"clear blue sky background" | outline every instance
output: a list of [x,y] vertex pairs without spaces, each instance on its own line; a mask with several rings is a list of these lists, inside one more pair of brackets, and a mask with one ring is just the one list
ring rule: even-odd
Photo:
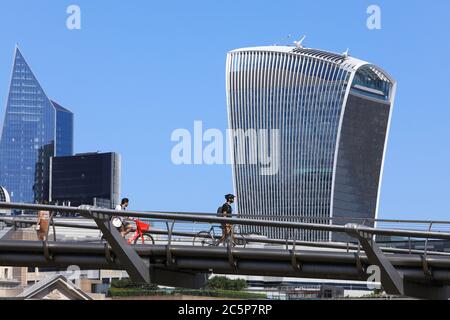
[[[342,52],[349,48],[351,55],[378,64],[390,72],[399,82],[398,92],[384,174],[380,213],[381,217],[390,218],[450,219],[450,147],[450,42],[447,35],[450,30],[450,2],[446,0],[420,1],[324,1],[264,1],[260,0],[194,1],[136,1],[41,0],[37,1],[11,0],[0,3],[0,98],[3,115],[14,47],[17,41],[48,95],[75,113],[75,152],[114,151],[122,154],[123,195],[132,198],[132,209],[200,211],[214,213],[224,194],[232,191],[231,170],[230,166],[176,166],[171,163],[170,153],[174,143],[170,141],[171,132],[178,127],[192,130],[194,120],[202,120],[207,128],[226,129],[225,61],[227,52],[235,48],[258,45],[287,44],[283,39],[290,33],[297,38],[306,33],[306,46]],[[371,31],[366,28],[366,9],[372,3],[382,8],[382,30]],[[71,4],[80,5],[82,13],[82,29],[71,31],[66,28],[66,7]]]

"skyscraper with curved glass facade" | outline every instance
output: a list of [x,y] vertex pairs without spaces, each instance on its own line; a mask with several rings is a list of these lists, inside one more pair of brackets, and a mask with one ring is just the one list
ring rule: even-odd
[[38,202],[48,199],[49,181],[49,161],[51,156],[60,155],[58,156],[73,155],[73,113],[48,98],[17,46],[16,47],[9,91],[0,142],[0,184],[8,189],[13,202]]
[[[270,46],[239,49],[228,53],[226,70],[227,97],[229,126],[232,131],[264,130],[279,132],[279,149],[270,144],[265,148],[270,152],[279,152],[278,170],[272,175],[261,175],[262,163],[243,163],[236,161],[251,148],[231,136],[231,157],[233,161],[233,177],[239,215],[248,218],[261,218],[287,221],[329,223],[330,216],[339,224],[377,217],[381,178],[396,85],[395,80],[379,67],[343,54],[336,54],[320,50],[286,46]],[[295,237],[300,240],[315,241],[342,240],[339,236],[320,231],[293,231],[287,235],[279,229],[248,226],[245,231],[260,233],[272,238]]]

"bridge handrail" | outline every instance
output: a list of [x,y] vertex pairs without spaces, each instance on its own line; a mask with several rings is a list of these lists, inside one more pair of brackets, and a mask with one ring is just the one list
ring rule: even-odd
[[292,229],[301,229],[322,231],[347,233],[350,229],[356,229],[360,232],[364,232],[375,235],[383,235],[438,239],[450,240],[450,233],[445,232],[391,229],[384,229],[353,225],[336,225],[295,222],[276,221],[255,219],[227,218],[201,215],[193,213],[188,214],[184,214],[169,212],[158,212],[122,211],[106,209],[102,209],[93,207],[87,208],[82,208],[47,205],[12,203],[0,202],[0,208],[5,209],[38,210],[43,210],[61,212],[78,213],[90,218],[93,213],[109,216],[116,216],[154,219],[154,218],[171,221],[194,221],[208,223],[229,223],[239,225],[261,226]]
[[[333,242],[317,242],[299,241],[295,240],[296,245],[308,247],[312,247],[347,250],[360,250],[361,248],[355,244]],[[275,245],[293,245],[294,240],[275,239],[263,237],[246,236],[245,240],[249,242],[270,244]],[[87,229],[99,230],[95,224],[91,225],[85,224],[79,224],[71,222],[60,222],[56,220],[54,223],[55,226],[60,227]],[[396,253],[423,254],[424,250],[406,249],[387,247],[381,247],[383,252]],[[0,217],[0,221],[6,221],[11,224],[14,223],[32,224],[35,222],[29,219],[24,219],[9,217]],[[181,237],[186,237],[190,238],[196,236],[199,232],[173,231],[171,235]],[[161,229],[152,229],[150,233],[157,235],[168,235],[168,231]],[[450,252],[428,251],[428,254],[433,255],[437,255],[450,256]],[[242,237],[238,235],[237,238]],[[383,242],[381,243],[385,244],[387,243]]]
[[[343,220],[351,220],[364,222],[385,223],[403,223],[418,224],[431,225],[429,224],[438,225],[448,225],[450,228],[450,221],[438,220],[425,220],[403,219],[384,219],[362,218],[353,217],[349,216],[333,217],[321,217],[301,216],[297,216],[296,219],[303,220],[314,220],[333,221],[342,219]],[[268,215],[244,215],[237,213],[232,215],[241,219],[248,218],[274,218],[274,216]],[[210,213],[195,213],[195,215],[216,217],[218,214]],[[166,212],[172,214],[187,215],[191,215],[194,213],[180,212]],[[20,215],[21,218],[36,218],[36,216],[30,215]],[[155,222],[159,222],[166,221],[166,219],[160,219],[148,218]],[[60,219],[74,219],[77,217],[57,217]],[[78,211],[80,210],[76,207],[68,207],[70,208],[74,208]],[[141,212],[146,213],[153,213],[151,212],[143,211]],[[1,217],[14,217],[12,216],[0,216]],[[284,218],[287,220],[293,217],[288,218]],[[87,219],[89,218],[82,217],[81,218]],[[97,208],[100,209],[105,209],[103,208]]]

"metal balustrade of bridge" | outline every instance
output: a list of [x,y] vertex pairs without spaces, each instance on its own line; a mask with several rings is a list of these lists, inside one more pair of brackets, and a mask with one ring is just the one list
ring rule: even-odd
[[[382,219],[346,219],[340,222],[338,218],[318,219],[298,216],[298,222],[284,221],[273,221],[271,217],[262,215],[249,217],[222,218],[212,214],[161,212],[118,211],[85,206],[79,208],[44,205],[0,203],[0,208],[24,210],[28,213],[46,210],[56,214],[67,213],[80,216],[75,218],[54,217],[51,222],[49,237],[45,242],[0,240],[0,266],[41,266],[61,268],[76,264],[83,269],[125,269],[134,281],[174,286],[195,288],[202,287],[210,273],[273,276],[305,278],[366,281],[376,266],[384,290],[388,293],[415,297],[445,299],[450,298],[450,252],[446,251],[450,248],[450,222],[444,221],[394,220]],[[287,235],[297,235],[300,230],[311,230],[346,234],[350,240],[346,242],[315,242],[301,241],[296,236],[283,239],[270,239],[261,235],[241,232],[241,226],[263,226],[283,229]],[[137,218],[152,225],[149,233],[154,240],[145,244],[129,245],[111,224],[111,216],[123,216]],[[32,215],[18,216],[0,216],[0,225],[16,228],[31,228],[37,219]],[[69,230],[85,229],[94,236],[87,241],[67,241],[57,234]],[[220,226],[223,222],[235,225],[236,243],[226,241],[217,247],[216,240],[221,237]]]

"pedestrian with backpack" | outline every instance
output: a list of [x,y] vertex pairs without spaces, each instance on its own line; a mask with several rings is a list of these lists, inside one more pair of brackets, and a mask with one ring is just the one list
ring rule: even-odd
[[[232,194],[227,194],[226,196],[225,194],[226,203],[219,207],[217,211],[217,216],[219,217],[232,218],[232,209],[231,204],[233,204],[236,197]],[[226,239],[230,239],[232,244],[234,242],[234,238],[233,225],[229,223],[223,223],[221,224],[222,232],[222,236],[217,243],[217,245],[219,245],[225,241]]]

